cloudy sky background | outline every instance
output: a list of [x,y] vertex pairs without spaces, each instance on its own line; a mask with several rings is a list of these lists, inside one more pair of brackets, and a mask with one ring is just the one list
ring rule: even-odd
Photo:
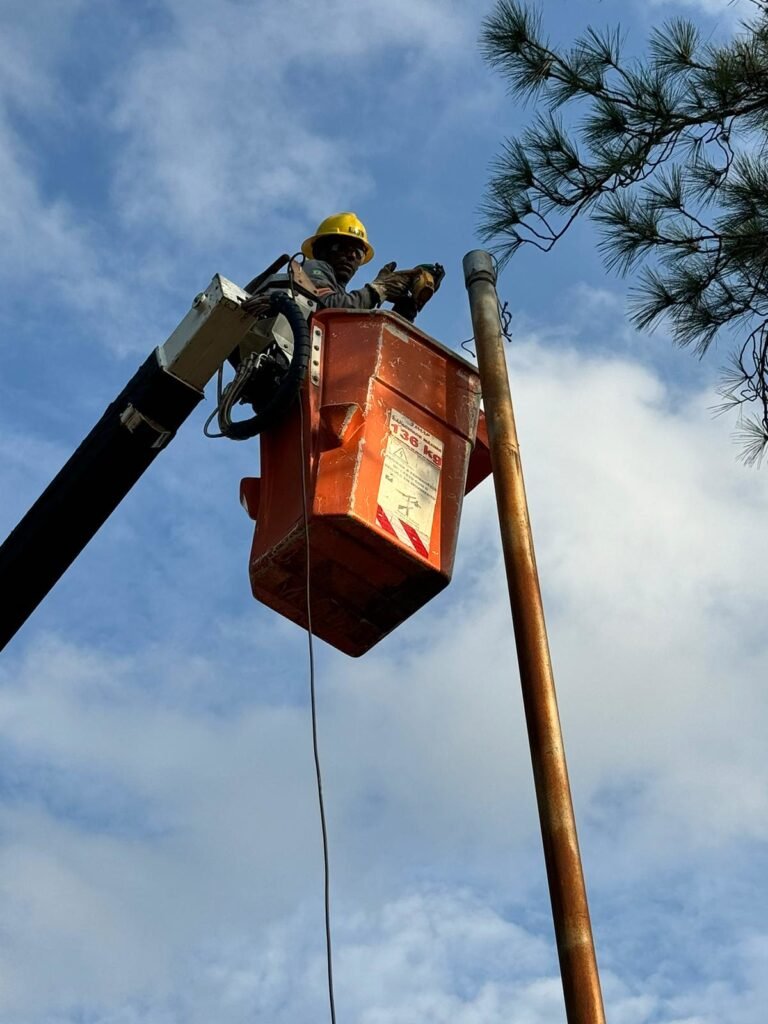
[[[0,358],[0,526],[9,531],[151,349],[165,339],[215,271],[242,283],[305,237],[326,213],[351,207],[366,221],[380,263],[441,260],[449,273],[421,326],[453,347],[471,333],[460,258],[476,245],[477,207],[499,141],[525,120],[477,56],[480,19],[491,6],[440,0],[275,3],[189,0],[0,0]],[[246,573],[252,527],[237,503],[239,478],[256,471],[257,447],[204,440],[201,408],[4,653],[0,665],[0,1021],[4,1024],[311,1024],[326,1019],[320,838],[312,766],[305,635],[251,600]],[[604,992],[611,1024],[763,1024],[768,1003],[766,677],[766,474],[741,468],[728,421],[711,417],[718,353],[705,363],[626,327],[623,284],[604,275],[589,229],[579,227],[555,254],[521,253],[499,283],[514,315],[510,370]],[[330,833],[339,1024],[547,1024],[564,1019],[491,486],[487,482],[467,500],[453,586],[360,662],[318,645],[320,735]],[[747,4],[586,2],[548,1],[544,18],[554,38],[570,39],[583,25],[621,22],[635,48],[659,19],[685,11],[715,35],[729,32]]]

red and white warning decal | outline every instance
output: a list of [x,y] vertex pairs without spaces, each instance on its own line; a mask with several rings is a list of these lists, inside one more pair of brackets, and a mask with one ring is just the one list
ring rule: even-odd
[[425,558],[429,557],[432,527],[437,499],[443,455],[443,442],[397,410],[390,410],[389,428],[377,501],[377,525]]

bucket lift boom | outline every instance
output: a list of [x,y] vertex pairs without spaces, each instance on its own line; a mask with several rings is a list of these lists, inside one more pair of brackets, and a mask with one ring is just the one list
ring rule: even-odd
[[[372,628],[366,628],[361,600],[342,582],[333,593],[323,589],[323,602],[334,625],[323,631],[323,614],[318,615],[319,634],[347,653],[360,654],[421,606],[450,580],[460,507],[468,472],[470,488],[491,470],[487,450],[481,443],[471,468],[468,459],[475,437],[480,396],[476,369],[394,313],[373,311],[344,321],[344,311],[318,310],[318,298],[296,264],[283,277],[275,273],[289,261],[284,256],[243,289],[218,274],[196,299],[176,330],[147,359],[0,548],[0,579],[6,599],[0,621],[0,650],[11,639],[204,397],[204,387],[228,359],[244,389],[239,401],[252,401],[257,415],[246,421],[233,421],[218,408],[223,435],[242,440],[262,431],[262,467],[275,466],[261,493],[269,490],[284,514],[282,519],[262,503],[255,513],[254,484],[244,481],[247,511],[258,520],[250,571],[254,596],[304,625],[302,614],[284,600],[286,591],[298,592],[294,581],[285,587],[286,568],[263,541],[267,528],[280,547],[282,530],[296,542],[295,518],[303,512],[277,492],[286,472],[274,455],[295,428],[298,406],[293,400],[304,376],[300,402],[310,418],[309,463],[296,462],[291,494],[300,472],[308,474],[314,499],[325,491],[317,476],[317,464],[327,464],[334,473],[357,452],[368,467],[365,488],[379,487],[362,501],[349,474],[344,524],[323,515],[312,528],[314,537],[331,528],[338,551],[341,534],[362,533],[363,543],[350,557],[402,563],[396,575],[401,607],[393,609],[390,600]],[[391,435],[410,423],[422,442],[426,436],[439,446],[419,458],[439,457],[445,443],[449,469],[432,469],[429,479],[450,485],[421,483],[422,490],[432,487],[434,543],[424,533],[424,513],[389,524],[385,546],[377,506],[387,505],[388,489],[372,480],[370,461],[377,458],[382,481],[400,441]],[[345,366],[353,366],[355,346],[389,358],[389,371],[376,356],[354,386],[356,397],[346,401]],[[335,393],[334,403],[358,408],[354,431],[346,421],[329,442],[329,425],[335,422],[328,398],[319,400],[319,394]],[[362,393],[398,394],[397,400],[371,418]],[[357,615],[366,640],[344,641],[338,622],[354,622]],[[332,373],[316,339],[329,331],[326,350],[338,352]],[[392,371],[407,356],[419,380]],[[409,531],[412,541],[421,528],[422,554],[407,551]],[[434,400],[427,400],[429,373],[436,373]],[[299,549],[292,552],[290,572],[299,573]],[[362,428],[367,417],[378,425],[376,434]],[[452,409],[445,408],[446,386],[454,396]],[[351,578],[341,565],[335,570],[336,579]],[[408,389],[416,389],[416,404],[408,403]],[[383,603],[372,601],[367,587],[366,609]],[[276,443],[265,441],[276,425]],[[461,407],[461,424],[452,422]],[[287,508],[295,520],[284,521]],[[362,576],[354,586],[362,593]],[[319,458],[330,447],[333,456]],[[426,572],[432,582],[422,585]]]
[[256,319],[241,308],[249,293],[217,274],[208,287],[195,298],[189,311],[164,344],[154,350],[0,548],[0,578],[5,596],[4,611],[0,619],[0,650],[11,639],[161,451],[170,443],[177,431],[204,396],[203,388],[234,349],[252,330]]

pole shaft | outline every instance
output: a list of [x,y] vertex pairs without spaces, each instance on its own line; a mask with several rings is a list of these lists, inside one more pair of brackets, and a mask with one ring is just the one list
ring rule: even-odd
[[568,1024],[604,1024],[605,1018],[557,703],[510,390],[499,315],[495,268],[490,254],[476,249],[465,256],[464,266],[481,382],[503,549],[546,866]]

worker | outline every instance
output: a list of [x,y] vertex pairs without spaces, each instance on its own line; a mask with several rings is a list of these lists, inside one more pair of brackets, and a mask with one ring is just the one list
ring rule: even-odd
[[320,302],[327,308],[375,309],[385,301],[394,301],[408,295],[411,284],[418,270],[397,271],[395,262],[386,263],[371,282],[356,290],[347,291],[346,286],[360,267],[373,259],[374,251],[368,240],[365,227],[354,212],[343,212],[332,215],[321,222],[315,234],[306,239],[302,246],[302,251],[306,258],[303,268],[313,284],[321,291]]

